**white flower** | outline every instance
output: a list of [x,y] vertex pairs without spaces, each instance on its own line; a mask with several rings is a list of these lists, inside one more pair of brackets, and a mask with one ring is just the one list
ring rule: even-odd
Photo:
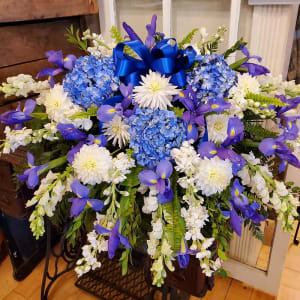
[[223,160],[216,156],[210,159],[205,158],[201,161],[199,171],[195,182],[197,187],[204,195],[208,196],[213,194],[222,192],[229,185],[232,178],[233,177],[232,172],[232,166],[231,162],[227,159]]
[[238,77],[237,88],[244,93],[245,96],[247,93],[251,93],[258,94],[260,91],[260,85],[257,79],[249,74],[247,73],[243,73],[245,74],[238,74]]
[[75,114],[75,113],[83,111],[81,107],[73,103],[71,99],[60,84],[56,84],[53,88],[48,91],[50,92],[45,93],[40,97],[39,102],[45,106],[49,119],[58,123],[71,123],[78,128],[80,127],[88,131],[92,126],[92,121],[88,119],[82,118],[84,119],[78,119],[72,120],[69,118]]
[[106,148],[94,144],[92,145],[83,145],[78,153],[75,154],[73,165],[74,170],[77,178],[85,184],[98,184],[104,181],[110,182],[109,171],[113,167],[112,158],[109,152]]
[[147,251],[150,256],[154,256],[156,252],[157,247],[159,243],[159,240],[155,239],[149,239],[151,240],[147,240]]
[[249,185],[251,181],[249,172],[247,168],[245,167],[243,167],[242,170],[240,170],[237,174],[242,180],[242,185]]
[[158,72],[154,72],[150,70],[149,74],[145,76],[141,76],[142,80],[141,85],[135,87],[133,91],[134,95],[133,96],[135,102],[138,103],[141,108],[147,107],[155,109],[160,109],[165,110],[169,107],[172,107],[171,100],[172,102],[172,96],[178,94],[179,90],[176,89],[176,87],[169,83],[170,78],[163,77]]
[[188,209],[184,208],[181,208],[181,216],[185,219],[186,225],[186,230],[185,239],[188,240],[192,239],[193,240],[200,240],[204,239],[203,234],[202,236],[201,230],[209,218],[207,209],[198,202],[191,204]]
[[107,122],[103,124],[103,130],[104,134],[108,137],[108,140],[113,140],[112,142],[114,146],[118,143],[119,147],[121,148],[125,146],[129,140],[130,139],[130,135],[128,131],[130,127],[124,122],[121,116],[117,115],[115,115],[113,119],[109,122]]
[[228,121],[230,117],[230,116],[227,115],[215,114],[214,115],[210,115],[206,117],[208,134],[208,138],[210,141],[217,142],[223,142],[227,137],[227,133]]
[[31,133],[32,135],[32,129],[28,129],[25,127],[19,130],[11,130],[9,126],[5,126],[4,132],[6,136],[4,143],[3,153],[5,154],[9,154],[11,150],[13,153],[17,148],[21,146],[25,146],[31,142],[32,138]]
[[275,179],[276,191],[280,196],[284,196],[288,195],[288,191],[284,183],[284,182],[276,180]]
[[256,165],[260,163],[260,159],[256,158],[255,157],[252,151],[250,151],[249,154],[242,154],[243,158],[245,158],[247,162],[248,162],[252,165]]
[[110,176],[112,179],[112,183],[117,184],[124,181],[126,179],[126,175],[130,173],[130,169],[134,167],[136,162],[132,159],[128,157],[128,155],[123,152],[121,152],[114,158],[113,159],[113,167],[110,171]]

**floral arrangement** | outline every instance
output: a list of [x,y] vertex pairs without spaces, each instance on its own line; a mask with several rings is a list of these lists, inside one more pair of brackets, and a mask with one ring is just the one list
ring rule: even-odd
[[[242,38],[222,55],[216,52],[226,30],[223,26],[210,39],[204,28],[200,28],[200,41],[193,43],[194,36],[198,29],[193,30],[180,43],[156,31],[156,15],[146,27],[148,33],[145,43],[128,24],[122,23],[127,34],[124,39],[114,26],[111,31],[115,43],[107,44],[100,35],[84,32],[82,38],[71,27],[67,35],[69,41],[85,50],[87,55],[77,58],[73,55],[63,56],[62,51],[50,51],[46,53],[48,60],[56,67],[41,70],[37,77],[47,76],[46,81],[36,81],[31,76],[22,74],[8,79],[1,85],[0,90],[6,96],[16,95],[25,97],[35,93],[35,100],[30,99],[13,111],[8,111],[1,115],[1,121],[8,125],[5,129],[6,137],[2,144],[3,155],[13,152],[20,146],[27,146],[28,169],[19,170],[18,179],[34,191],[34,196],[26,205],[33,208],[30,220],[32,232],[37,239],[44,234],[44,216],[59,224],[69,217],[73,219],[67,235],[72,244],[83,227],[87,230],[87,243],[82,249],[82,257],[77,263],[76,271],[79,276],[100,266],[99,253],[108,252],[109,258],[114,258],[119,247],[119,259],[125,275],[133,248],[148,253],[152,260],[153,285],[162,286],[167,268],[173,272],[176,259],[181,268],[188,267],[190,256],[195,256],[207,277],[217,273],[225,274],[221,267],[234,232],[241,236],[243,224],[248,226],[256,237],[261,238],[260,223],[266,219],[270,211],[275,211],[284,230],[292,231],[299,201],[292,194],[299,189],[278,179],[289,163],[299,168],[300,164],[295,154],[300,151],[299,129],[296,122],[299,117],[296,108],[300,101],[300,86],[271,76],[268,69],[260,65],[261,57],[250,55]],[[242,58],[229,66],[225,59],[236,51],[241,51]],[[55,75],[66,72],[62,84],[55,83]],[[273,130],[264,129],[264,119],[273,123]]]

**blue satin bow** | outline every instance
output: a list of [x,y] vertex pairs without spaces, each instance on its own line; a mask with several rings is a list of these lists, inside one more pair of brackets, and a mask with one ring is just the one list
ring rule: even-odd
[[[114,50],[114,58],[116,65],[115,75],[127,84],[130,83],[134,86],[139,85],[140,79],[140,75],[145,75],[149,69],[156,71],[170,78],[170,82],[179,87],[183,87],[186,83],[186,79],[184,70],[190,68],[193,64],[196,53],[192,47],[188,47],[184,50],[178,50],[177,44],[175,39],[164,39],[156,44],[151,51],[141,42],[137,40],[119,43]],[[124,46],[131,48],[139,58],[135,58],[124,53]]]

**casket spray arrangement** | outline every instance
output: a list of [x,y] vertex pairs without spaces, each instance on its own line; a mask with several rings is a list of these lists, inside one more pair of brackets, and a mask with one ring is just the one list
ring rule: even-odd
[[[38,94],[35,100],[28,100],[14,111],[8,111],[1,115],[1,121],[7,125],[5,131],[6,137],[1,146],[3,155],[12,152],[20,146],[27,146],[28,168],[17,177],[34,191],[34,196],[26,205],[34,208],[30,218],[32,232],[37,239],[44,234],[44,216],[58,221],[66,217],[74,218],[67,237],[74,243],[76,236],[83,226],[88,231],[86,244],[82,249],[82,258],[77,263],[76,271],[79,276],[102,265],[98,253],[107,252],[110,259],[114,257],[118,248],[122,253],[120,261],[125,275],[133,247],[145,251],[152,259],[153,284],[161,286],[166,276],[166,268],[173,271],[175,259],[181,268],[188,267],[190,256],[195,256],[207,277],[220,272],[222,260],[226,260],[228,245],[234,231],[240,236],[243,224],[249,224],[254,235],[261,239],[260,223],[266,219],[270,210],[275,210],[284,230],[292,231],[297,212],[298,201],[291,193],[291,185],[277,179],[278,173],[283,172],[288,163],[300,168],[300,163],[295,155],[300,149],[299,129],[296,122],[299,117],[296,108],[300,100],[300,86],[271,76],[268,69],[260,65],[261,57],[250,55],[242,38],[223,54],[216,54],[226,29],[221,26],[211,38],[202,27],[199,40],[193,44],[196,28],[180,42],[156,31],[156,15],[146,28],[148,34],[144,42],[127,23],[122,23],[127,35],[124,39],[114,26],[111,31],[115,44],[106,44],[102,37],[87,30],[81,38],[71,27],[68,33],[68,40],[86,51],[86,55],[78,58],[71,54],[64,57],[62,51],[48,51],[46,55],[53,68],[41,70],[37,78],[45,77],[46,81],[36,81],[31,76],[22,74],[8,79],[1,85],[0,90],[6,96],[14,95],[27,97],[30,93]],[[243,58],[230,65],[225,61],[234,51],[241,51]],[[262,121],[271,119],[277,130],[271,131],[263,128]],[[55,75],[65,73],[62,84],[55,83]],[[215,242],[218,250],[212,250]],[[280,164],[274,163],[276,157]]]

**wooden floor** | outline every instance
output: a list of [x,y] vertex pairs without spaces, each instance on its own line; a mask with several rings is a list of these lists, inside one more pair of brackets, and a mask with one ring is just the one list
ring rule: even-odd
[[[213,291],[207,293],[204,300],[276,300],[300,300],[300,245],[296,246],[291,243],[286,259],[281,281],[279,294],[277,298],[273,296],[264,293],[244,284],[241,282],[230,278],[224,279],[217,277]],[[21,282],[15,281],[12,277],[12,268],[9,260],[7,257],[0,266],[0,300],[40,300],[40,294],[41,279],[43,270],[43,260],[35,269],[26,279]],[[53,287],[49,296],[49,300],[96,300],[96,298],[74,286],[76,276],[74,272],[69,272],[58,280]],[[196,300],[199,298],[191,297],[191,300]]]

